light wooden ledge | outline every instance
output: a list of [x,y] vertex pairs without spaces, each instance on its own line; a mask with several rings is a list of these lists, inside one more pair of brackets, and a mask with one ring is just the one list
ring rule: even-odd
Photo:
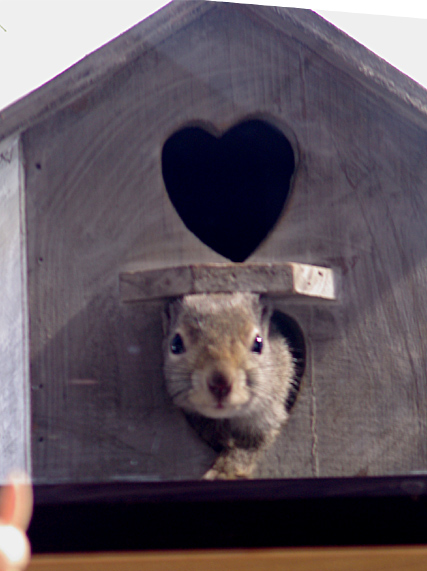
[[57,555],[38,555],[33,557],[28,571],[176,571],[330,571],[427,571],[427,546],[419,547],[382,547],[281,549],[164,552]]
[[337,277],[332,269],[312,265],[289,262],[285,263],[253,264],[242,263],[238,264],[204,264],[173,267],[162,269],[120,273],[120,297],[122,302],[136,302],[199,293],[230,293],[238,291],[251,292],[284,297],[292,296],[333,300],[337,299]]

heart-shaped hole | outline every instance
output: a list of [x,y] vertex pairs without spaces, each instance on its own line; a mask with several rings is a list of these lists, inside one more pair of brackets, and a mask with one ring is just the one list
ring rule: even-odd
[[171,201],[186,227],[203,242],[218,253],[234,262],[242,262],[256,249],[275,225],[283,209],[290,190],[291,179],[295,168],[294,152],[290,143],[281,131],[265,121],[254,119],[237,124],[218,138],[201,127],[190,126],[175,133],[164,143],[162,155],[162,172],[166,188]]

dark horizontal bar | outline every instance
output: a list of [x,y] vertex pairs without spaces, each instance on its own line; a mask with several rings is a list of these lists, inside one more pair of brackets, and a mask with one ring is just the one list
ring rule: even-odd
[[141,550],[308,546],[331,545],[381,545],[427,543],[427,476],[410,476],[403,477],[205,482],[125,483],[35,486],[35,512],[29,532],[33,553]]

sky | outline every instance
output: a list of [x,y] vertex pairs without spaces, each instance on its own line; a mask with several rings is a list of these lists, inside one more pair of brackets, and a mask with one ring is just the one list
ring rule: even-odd
[[[51,79],[90,53],[122,33],[169,2],[163,0],[0,0],[0,110]],[[304,8],[311,8],[421,84],[427,88],[427,66],[425,62],[427,51],[427,2],[408,0],[404,3],[384,0],[343,0],[339,1],[325,0],[282,2],[276,1],[236,0],[240,3],[263,4]]]

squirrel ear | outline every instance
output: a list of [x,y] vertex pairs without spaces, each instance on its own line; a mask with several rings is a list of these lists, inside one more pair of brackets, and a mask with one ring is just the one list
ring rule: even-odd
[[261,309],[260,320],[262,326],[265,331],[269,330],[270,321],[273,313],[273,308],[271,304],[267,298],[260,296],[259,301],[259,305]]
[[165,305],[162,312],[162,322],[163,332],[165,336],[169,333],[172,323],[174,323],[177,312],[176,304],[177,304],[178,299],[169,300]]
[[165,336],[168,334],[171,321],[172,313],[172,306],[173,302],[168,301],[164,307],[162,311],[162,325],[163,333]]

